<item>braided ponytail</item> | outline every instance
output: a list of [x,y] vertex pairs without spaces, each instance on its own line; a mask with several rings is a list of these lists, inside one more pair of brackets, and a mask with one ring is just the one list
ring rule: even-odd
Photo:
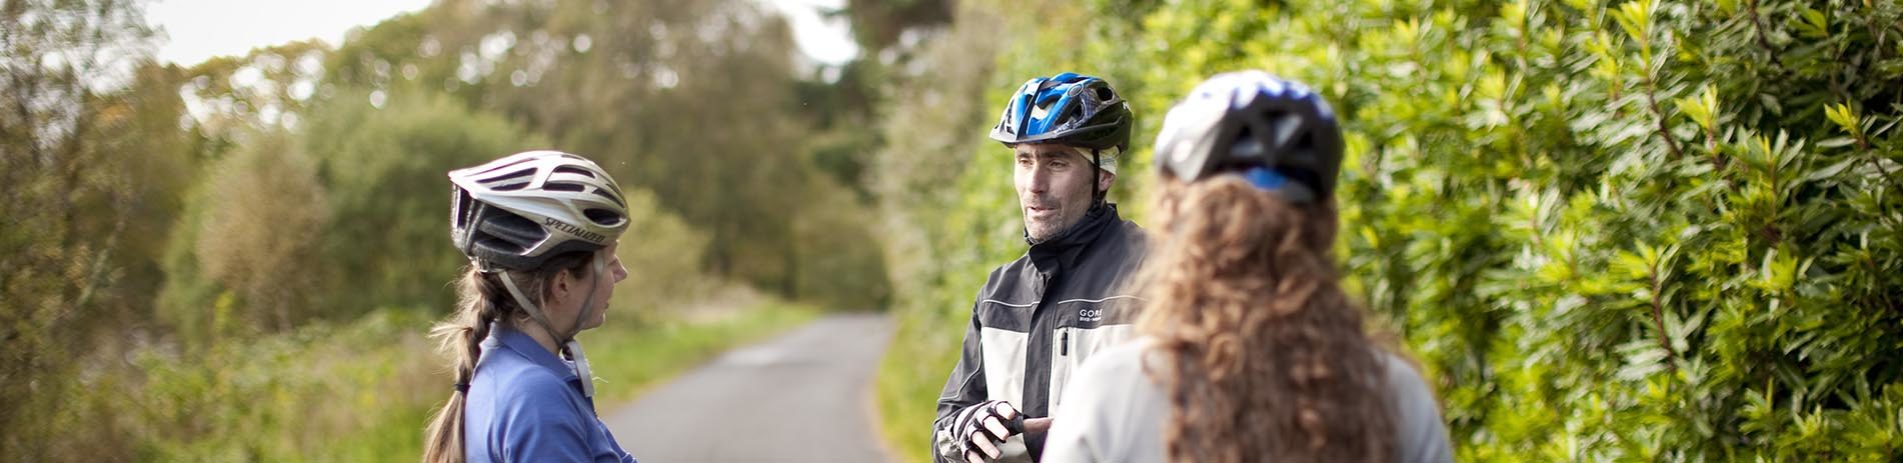
[[493,323],[501,317],[505,308],[497,303],[508,300],[503,288],[492,278],[486,276],[472,267],[465,271],[459,283],[459,309],[450,319],[434,326],[431,330],[431,337],[439,339],[439,349],[454,359],[455,389],[447,403],[432,421],[427,430],[423,461],[427,463],[442,463],[461,462],[466,460],[464,444],[464,411],[467,400],[467,391],[482,351],[481,342],[488,337]]
[[[519,307],[499,279],[500,275],[483,273],[469,266],[458,283],[459,304],[450,318],[432,327],[430,336],[439,340],[439,351],[451,358],[456,390],[428,427],[424,444],[424,463],[460,463],[466,461],[464,434],[464,420],[468,389],[482,353],[481,344],[496,323],[515,323],[528,318],[528,314]],[[516,273],[517,281],[527,288],[535,288],[535,297],[546,297],[549,282],[559,273],[567,272],[580,278],[588,275],[588,265],[594,252],[568,252],[549,258],[540,268]]]

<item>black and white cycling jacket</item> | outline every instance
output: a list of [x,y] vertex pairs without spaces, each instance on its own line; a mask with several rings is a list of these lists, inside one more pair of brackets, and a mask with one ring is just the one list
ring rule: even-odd
[[[949,429],[958,410],[988,400],[1007,400],[1028,417],[1043,417],[1056,408],[1067,380],[1092,353],[1134,337],[1130,324],[1137,298],[1123,285],[1142,258],[1144,234],[1135,224],[1121,219],[1112,203],[1092,210],[1074,226],[1049,240],[1031,245],[1025,256],[994,270],[976,298],[958,364],[951,373],[938,400],[933,435],[934,461],[963,461],[959,452],[940,455],[954,440]],[[1007,440],[1005,461],[1032,461],[1042,452],[1042,432]]]

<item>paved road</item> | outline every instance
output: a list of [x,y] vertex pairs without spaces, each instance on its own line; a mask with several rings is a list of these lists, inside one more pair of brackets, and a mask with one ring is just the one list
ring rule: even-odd
[[635,402],[605,415],[604,420],[625,449],[644,463],[853,462],[888,462],[872,425],[872,378],[891,331],[890,319],[876,315],[833,315],[795,329],[775,339],[730,351],[715,361],[654,390]]

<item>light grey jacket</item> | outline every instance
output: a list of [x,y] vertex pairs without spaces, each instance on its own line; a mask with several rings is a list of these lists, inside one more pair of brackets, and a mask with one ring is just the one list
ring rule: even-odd
[[[1163,388],[1143,372],[1144,359],[1162,360],[1152,348],[1153,341],[1148,338],[1138,338],[1132,342],[1100,352],[1087,361],[1069,383],[1047,439],[1042,463],[1100,462],[1165,462],[1164,427],[1171,413]],[[1448,435],[1435,398],[1414,368],[1398,357],[1387,355],[1388,398],[1396,407],[1396,463],[1451,463],[1452,457]]]

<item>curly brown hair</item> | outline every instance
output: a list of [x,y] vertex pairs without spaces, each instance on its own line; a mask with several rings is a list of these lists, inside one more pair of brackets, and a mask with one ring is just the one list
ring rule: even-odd
[[1384,391],[1386,348],[1365,329],[1363,312],[1342,291],[1330,250],[1336,234],[1336,211],[1332,202],[1296,206],[1264,192],[1231,175],[1189,183],[1163,178],[1153,208],[1160,228],[1138,280],[1145,303],[1135,329],[1155,341],[1163,361],[1146,366],[1145,372],[1163,386],[1173,412],[1164,437],[1170,462],[1308,461],[1353,462],[1386,461],[1393,452],[1394,419]]

